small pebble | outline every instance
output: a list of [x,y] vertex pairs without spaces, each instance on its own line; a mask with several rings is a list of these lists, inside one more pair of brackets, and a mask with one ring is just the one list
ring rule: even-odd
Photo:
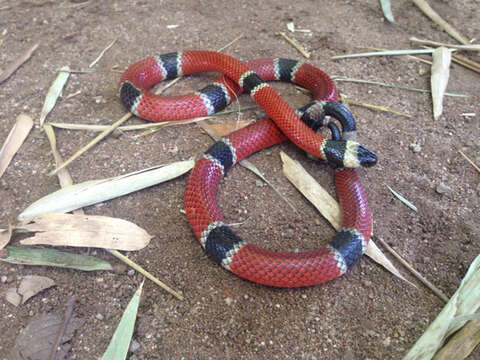
[[225,303],[230,306],[233,302],[233,299],[231,297],[227,297],[226,299],[225,297]]
[[263,186],[263,182],[260,180],[256,180],[255,184],[256,184],[257,187],[262,187]]
[[129,271],[128,269],[127,275],[129,276],[133,276],[135,274],[135,270],[134,269],[130,269]]
[[409,146],[413,153],[417,153],[421,152],[422,148],[419,144],[411,143],[413,144],[409,144],[411,145]]
[[132,339],[130,344],[129,351],[133,353],[139,349],[140,347],[140,343],[134,339]]
[[4,275],[0,277],[0,281],[3,283],[6,283],[8,278],[6,278],[8,277]]
[[382,344],[386,347],[388,347],[390,345],[391,341],[390,337],[388,337],[382,341]]
[[104,320],[104,316],[100,313],[98,313],[94,316],[99,320],[102,321]]
[[435,189],[437,193],[442,195],[451,192],[451,188],[446,185],[443,183],[439,183],[436,187],[436,189]]

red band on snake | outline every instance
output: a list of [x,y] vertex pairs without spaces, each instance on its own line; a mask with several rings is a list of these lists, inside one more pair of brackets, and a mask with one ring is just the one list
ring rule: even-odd
[[[362,145],[350,140],[329,140],[318,135],[300,120],[302,113],[293,111],[265,81],[274,80],[291,81],[311,90],[315,99],[320,100],[317,104],[325,111],[328,107],[327,102],[337,100],[337,94],[334,84],[326,74],[310,65],[287,59],[263,59],[245,64],[225,55],[208,51],[186,51],[179,53],[172,53],[150,57],[129,67],[122,77],[120,85],[120,96],[127,108],[135,114],[150,121],[177,120],[207,115],[224,107],[242,90],[248,92],[273,120],[267,118],[229,135],[212,146],[196,164],[187,183],[185,194],[186,214],[195,235],[207,252],[225,268],[246,279],[270,286],[293,287],[314,285],[334,278],[344,273],[364,252],[370,237],[372,220],[367,200],[356,171],[352,169],[342,169],[335,172],[335,184],[343,215],[342,228],[329,244],[313,251],[289,253],[268,251],[250,244],[240,238],[227,226],[221,210],[216,201],[217,187],[225,173],[238,161],[261,149],[289,139],[311,154],[343,167],[372,166],[376,161],[376,156]],[[193,94],[174,97],[165,97],[152,94],[147,90],[154,84],[164,79],[204,71],[216,71],[226,75],[214,84]],[[354,134],[354,128],[347,131]]]

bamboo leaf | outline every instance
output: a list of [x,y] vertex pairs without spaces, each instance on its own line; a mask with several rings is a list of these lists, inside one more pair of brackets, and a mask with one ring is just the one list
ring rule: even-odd
[[405,198],[399,193],[392,189],[391,187],[387,186],[387,187],[392,193],[395,197],[396,197],[407,206],[411,209],[417,212],[418,211],[415,205],[414,205],[409,201]]
[[433,106],[433,116],[436,121],[441,115],[443,111],[443,97],[448,84],[449,76],[449,70],[451,62],[451,51],[444,47],[439,47],[432,53],[433,61],[431,72],[431,86]]
[[56,104],[57,100],[61,93],[70,75],[70,68],[67,66],[63,66],[60,70],[56,78],[49,89],[47,93],[43,107],[41,111],[40,118],[40,127],[42,127],[45,120],[47,116]]
[[380,0],[382,11],[385,17],[390,23],[394,23],[395,22],[393,14],[391,10],[391,7],[390,0]]
[[8,229],[0,229],[0,250],[4,248],[9,242],[10,241],[13,229],[13,228],[9,223],[9,225]]
[[111,265],[105,261],[94,257],[64,252],[52,249],[37,249],[9,246],[0,251],[0,261],[16,264],[31,265],[42,265],[76,269],[85,271],[104,270],[112,270]]
[[174,163],[167,165],[158,166],[138,171],[109,179],[93,180],[68,186],[46,196],[38,200],[25,209],[18,217],[21,222],[32,218],[40,214],[54,212],[68,212],[83,207],[111,199],[170,180],[186,173],[194,166],[194,160],[187,160]]
[[[362,53],[339,55],[331,57],[332,60],[350,58],[362,57],[383,56],[409,55],[414,54],[426,54],[433,53],[434,49],[403,49],[401,50],[393,50],[379,51]],[[452,51],[455,49],[451,49]]]
[[480,255],[478,255],[471,264],[459,287],[439,314],[403,359],[404,360],[430,360],[440,348],[448,337],[454,332],[458,330],[465,325],[466,321],[456,321],[456,317],[468,315],[475,313],[480,306],[480,275]]
[[144,282],[142,282],[130,301],[124,312],[107,349],[101,359],[104,360],[117,360],[126,359],[134,329],[136,319]]
[[24,114],[20,114],[17,118],[14,126],[10,132],[1,149],[0,150],[0,177],[1,177],[16,153],[21,146],[33,127],[33,121],[28,115]]
[[20,227],[29,232],[35,232],[35,235],[20,241],[21,245],[41,245],[84,247],[91,247],[132,251],[141,249],[148,245],[152,237],[144,230],[131,222],[121,219],[103,216],[63,214],[57,213],[41,214],[31,220],[33,221]]
[[[284,152],[280,153],[283,164],[283,170],[285,175],[292,183],[317,209],[329,222],[338,232],[341,229],[342,215],[340,207],[337,201],[322,187],[316,181],[300,164],[289,157]],[[365,254],[388,270],[396,276],[414,286],[413,284],[406,280],[376,245],[372,240],[370,240]]]
[[35,44],[19,57],[10,64],[7,67],[3,72],[0,72],[0,83],[1,83],[7,79],[19,68],[31,57],[37,48],[38,48],[39,44]]

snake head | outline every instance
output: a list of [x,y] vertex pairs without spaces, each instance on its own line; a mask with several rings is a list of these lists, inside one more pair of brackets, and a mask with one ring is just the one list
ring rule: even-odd
[[364,146],[354,141],[338,140],[326,140],[321,149],[325,159],[330,163],[339,166],[348,168],[367,167],[374,166],[377,162],[377,155]]

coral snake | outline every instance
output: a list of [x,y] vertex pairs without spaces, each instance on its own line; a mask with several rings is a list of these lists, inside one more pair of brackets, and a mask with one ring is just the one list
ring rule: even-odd
[[[246,92],[262,107],[269,117],[234,132],[215,143],[196,163],[187,182],[184,201],[187,217],[195,235],[206,252],[224,268],[243,278],[269,286],[286,287],[296,287],[313,285],[333,279],[346,272],[363,254],[370,238],[372,226],[371,214],[365,193],[355,168],[361,166],[372,166],[377,162],[376,154],[354,141],[356,133],[355,121],[347,109],[337,102],[338,94],[332,80],[322,71],[308,64],[288,59],[262,59],[243,63],[229,56],[211,51],[191,50],[151,56],[132,65],[122,75],[120,83],[120,96],[123,103],[133,114],[150,121],[172,121],[208,115],[223,109],[241,92]],[[234,164],[255,152],[288,139],[311,155],[327,161],[336,167],[334,178],[337,194],[342,212],[342,228],[328,244],[315,250],[300,252],[277,252],[264,249],[248,243],[233,232],[228,225],[216,200],[218,184]],[[155,95],[148,89],[160,81],[207,70],[224,74],[212,84],[192,94],[171,97]],[[309,89],[315,101],[295,111],[287,104],[267,82],[273,80],[280,80],[294,83]],[[332,139],[328,139],[315,132],[321,125],[328,125],[332,132]],[[336,118],[342,125],[341,133],[330,118]]]

